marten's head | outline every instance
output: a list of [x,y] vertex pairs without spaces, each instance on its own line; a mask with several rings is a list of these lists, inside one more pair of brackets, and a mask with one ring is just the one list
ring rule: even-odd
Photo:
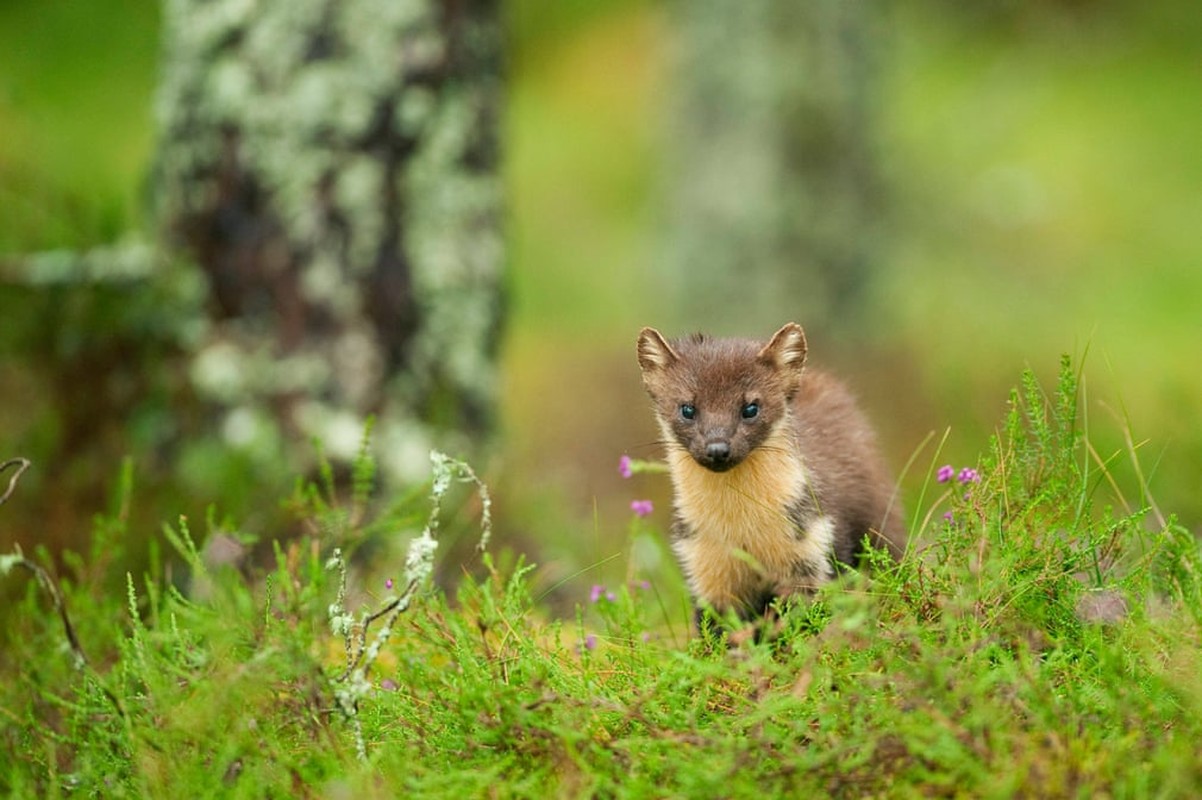
[[789,403],[799,387],[808,349],[802,327],[788,322],[766,343],[741,339],[715,339],[699,334],[668,342],[656,329],[643,328],[638,341],[638,354],[644,385],[653,403],[664,436],[687,451],[698,464],[718,473],[735,467],[768,438],[787,415]]

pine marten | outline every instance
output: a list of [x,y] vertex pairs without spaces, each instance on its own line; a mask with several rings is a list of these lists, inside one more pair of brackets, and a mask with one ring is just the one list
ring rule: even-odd
[[732,611],[745,621],[763,616],[774,599],[809,594],[835,576],[838,565],[856,565],[865,537],[897,558],[904,549],[905,535],[900,506],[893,501],[893,484],[878,451],[873,430],[848,390],[835,378],[806,368],[807,345],[802,327],[789,322],[766,343],[743,339],[720,339],[698,334],[668,342],[656,329],[643,328],[638,341],[638,359],[665,445],[676,500],[671,542],[700,610],[707,607],[721,615]]

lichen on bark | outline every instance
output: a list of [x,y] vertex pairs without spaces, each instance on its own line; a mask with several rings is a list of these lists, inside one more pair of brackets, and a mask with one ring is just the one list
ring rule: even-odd
[[798,319],[816,327],[853,327],[863,315],[865,281],[881,255],[881,183],[874,142],[875,74],[882,38],[876,34],[884,8],[875,0],[758,0],[745,3],[673,3],[671,90],[667,104],[671,147],[666,148],[667,231],[664,264],[677,306],[690,325],[704,319],[707,329],[750,330],[768,320]]
[[[169,240],[201,268],[209,283],[209,325],[191,371],[198,389],[225,411],[221,428],[230,442],[290,442],[293,458],[319,437],[330,455],[352,457],[359,446],[350,421],[374,413],[382,466],[396,478],[424,474],[428,447],[463,448],[489,430],[495,380],[495,353],[503,256],[497,145],[501,46],[497,3],[413,0],[167,0],[165,18],[163,70],[156,110],[160,138],[154,181],[156,213]],[[246,434],[267,419],[279,429],[272,437]]]

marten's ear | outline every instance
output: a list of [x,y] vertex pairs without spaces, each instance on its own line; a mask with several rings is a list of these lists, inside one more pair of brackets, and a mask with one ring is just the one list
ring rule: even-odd
[[665,369],[675,363],[679,357],[660,333],[653,328],[644,327],[639,336],[637,350],[639,363],[644,373]]
[[778,330],[767,345],[758,354],[758,359],[781,371],[790,371],[800,374],[805,365],[807,353],[807,344],[803,330],[800,325],[790,322]]

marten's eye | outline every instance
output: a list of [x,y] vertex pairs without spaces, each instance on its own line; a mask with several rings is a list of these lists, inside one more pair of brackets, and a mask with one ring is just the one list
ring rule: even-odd
[[744,405],[741,410],[742,418],[748,420],[753,419],[757,417],[760,409],[758,403],[752,402]]
[[680,407],[680,416],[686,420],[694,420],[697,413],[696,407],[691,404],[682,404]]

